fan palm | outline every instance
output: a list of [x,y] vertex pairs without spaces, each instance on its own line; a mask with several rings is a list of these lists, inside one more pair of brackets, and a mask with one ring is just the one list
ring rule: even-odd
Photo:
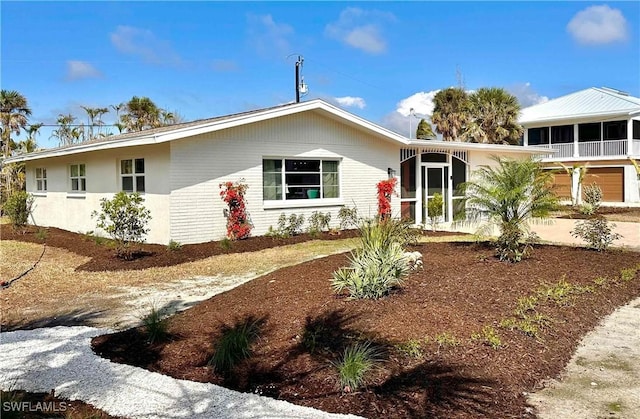
[[469,95],[469,106],[470,118],[465,131],[461,136],[463,140],[471,142],[498,144],[510,144],[514,145],[518,143],[523,132],[523,127],[517,123],[520,107],[517,98],[500,88],[481,88]]
[[125,109],[126,113],[121,116],[121,121],[124,125],[126,131],[143,131],[141,130],[162,126],[161,115],[161,111],[152,100],[147,97],[140,97],[134,96],[130,101],[125,104]]
[[459,141],[459,137],[467,126],[469,119],[469,102],[467,93],[462,88],[448,88],[440,91],[434,96],[434,109],[431,120],[435,125],[437,132],[443,135],[443,141]]

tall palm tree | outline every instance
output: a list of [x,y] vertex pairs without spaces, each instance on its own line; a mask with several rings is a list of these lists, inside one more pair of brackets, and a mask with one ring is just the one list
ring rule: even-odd
[[2,146],[3,157],[9,157],[11,149],[15,147],[11,138],[11,132],[19,134],[21,129],[27,126],[28,118],[31,114],[31,110],[28,105],[27,100],[22,94],[14,90],[8,90],[2,89],[0,92],[0,118],[2,125]]
[[469,120],[469,101],[467,93],[462,88],[448,88],[439,91],[434,97],[434,109],[431,120],[435,125],[437,132],[443,135],[443,141],[460,141],[460,137],[467,125]]
[[[88,139],[90,140],[100,135],[100,131],[103,124],[101,117],[105,114],[109,112],[107,108],[94,108],[83,106],[80,108],[84,109],[87,114],[88,118]],[[96,126],[98,127],[98,131],[96,135],[94,135],[94,127]]]
[[497,226],[500,232],[497,244],[497,250],[501,259],[517,261],[524,255],[526,247],[522,242],[528,231],[530,222],[547,218],[557,205],[557,198],[553,191],[553,174],[544,170],[539,162],[531,158],[522,160],[493,156],[491,158],[498,164],[494,166],[482,166],[474,172],[470,181],[464,184],[467,203],[466,211],[469,221],[488,220],[487,226]]
[[125,108],[126,113],[121,116],[120,120],[124,125],[126,131],[143,131],[141,130],[162,126],[161,111],[152,100],[147,97],[140,97],[134,96],[130,101],[125,104]]
[[75,129],[73,126],[76,120],[76,117],[70,114],[58,114],[57,124],[59,125],[58,129],[54,130],[51,135],[52,138],[57,138],[60,146],[70,145],[80,141],[80,137],[78,134],[79,131],[77,127]]
[[469,109],[470,117],[466,128],[460,137],[466,141],[480,143],[517,145],[524,130],[517,120],[521,109],[516,97],[510,94],[501,88],[481,88],[469,95]]

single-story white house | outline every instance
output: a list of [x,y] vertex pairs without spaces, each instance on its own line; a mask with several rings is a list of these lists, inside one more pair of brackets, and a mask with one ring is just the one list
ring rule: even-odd
[[583,167],[587,168],[582,185],[598,184],[603,191],[603,200],[610,203],[640,203],[640,178],[631,160],[640,162],[640,99],[614,89],[593,87],[523,109],[519,119],[525,130],[523,142],[525,146],[534,146],[557,151],[543,160],[548,168],[562,170],[562,164],[567,167],[575,167],[572,176],[561,174],[555,176],[558,194],[568,199],[579,197],[578,189],[580,173],[579,169]]
[[253,235],[262,235],[275,225],[281,213],[310,215],[314,211],[331,212],[333,226],[338,224],[338,211],[344,206],[357,207],[360,216],[375,216],[377,210],[376,183],[391,176],[399,177],[399,196],[392,198],[392,212],[410,217],[418,224],[424,223],[427,216],[425,202],[437,192],[445,198],[444,224],[450,222],[463,210],[455,190],[458,184],[467,180],[472,170],[480,165],[492,164],[491,155],[522,157],[546,152],[534,147],[476,144],[409,139],[334,106],[321,100],[314,100],[108,137],[98,140],[11,157],[5,163],[25,162],[26,166],[26,189],[36,197],[33,217],[37,225],[56,227],[76,232],[96,230],[96,221],[90,214],[99,209],[100,198],[111,198],[118,191],[140,192],[151,214],[149,242],[165,244],[172,240],[185,244],[219,240],[226,236],[225,204],[220,197],[220,182],[244,180],[247,184],[247,208],[254,226]]

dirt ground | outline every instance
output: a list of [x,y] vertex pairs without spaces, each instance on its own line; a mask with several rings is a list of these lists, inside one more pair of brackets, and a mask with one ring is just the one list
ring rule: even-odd
[[[640,207],[623,207],[601,206],[597,213],[602,215],[608,220],[614,222],[636,222],[640,223]],[[570,206],[565,206],[554,213],[554,217],[560,218],[581,219],[587,218],[587,216],[580,213],[578,209]]]

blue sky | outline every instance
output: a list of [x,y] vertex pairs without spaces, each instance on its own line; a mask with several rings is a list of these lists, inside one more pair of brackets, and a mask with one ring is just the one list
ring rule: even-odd
[[[31,122],[55,123],[58,113],[72,113],[86,123],[86,114],[79,106],[104,107],[127,101],[134,95],[150,97],[159,107],[179,113],[186,120],[205,118],[285,103],[294,100],[294,64],[298,53],[305,58],[302,73],[310,91],[302,100],[323,98],[369,120],[408,135],[410,107],[420,116],[430,114],[433,94],[439,89],[462,84],[468,90],[491,86],[504,87],[518,97],[523,107],[589,87],[610,86],[640,97],[640,2],[175,2],[1,2],[1,59],[0,81],[3,89],[17,90],[27,97],[33,112]],[[45,127],[36,141],[42,148],[58,145]],[[115,113],[103,117],[106,122],[114,122]]]

